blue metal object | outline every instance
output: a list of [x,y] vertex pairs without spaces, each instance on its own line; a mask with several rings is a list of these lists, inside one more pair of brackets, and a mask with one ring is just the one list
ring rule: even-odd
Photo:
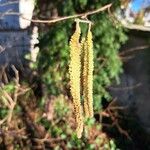
[[11,1],[13,0],[0,0],[0,29],[18,29],[20,28],[19,21],[19,1],[15,0]]
[[34,55],[30,58],[35,58],[32,60],[36,61],[35,56],[36,52],[38,52],[38,49],[35,50],[35,46],[38,42],[38,28],[34,26],[31,27],[30,25],[34,7],[34,0],[0,0],[0,66],[4,66],[12,64],[18,65],[19,67],[22,66],[22,63],[24,59],[24,55],[27,53],[30,53]]

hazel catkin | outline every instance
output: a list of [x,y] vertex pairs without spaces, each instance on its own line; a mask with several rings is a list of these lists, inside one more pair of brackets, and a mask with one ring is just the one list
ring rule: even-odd
[[79,25],[79,21],[80,20],[76,21],[76,29],[70,40],[70,62],[69,66],[70,80],[70,89],[73,100],[74,112],[75,116],[77,137],[81,138],[83,130],[83,113],[81,101],[80,97],[83,95],[83,101],[84,99],[83,105],[85,116],[86,118],[90,118],[93,117],[93,67],[94,69],[93,60],[93,45],[91,29],[91,24],[89,24],[89,27],[88,32],[86,38],[82,38],[81,43],[80,42],[80,38],[81,30]]
[[69,67],[70,79],[70,88],[73,100],[74,109],[76,124],[77,125],[76,130],[78,138],[82,138],[81,137],[83,130],[83,121],[82,108],[80,100],[80,81],[81,63],[81,46],[79,40],[81,32],[79,24],[79,22],[76,22],[76,29],[74,33],[71,38],[70,43],[70,63]]
[[84,49],[83,47],[84,53],[84,61],[83,65],[84,63],[83,72],[83,88],[84,104],[84,112],[86,117],[89,118],[93,117],[93,67],[94,69],[93,60],[93,47],[92,34],[90,28],[91,30],[91,26],[89,24],[89,27],[86,40],[84,44]]

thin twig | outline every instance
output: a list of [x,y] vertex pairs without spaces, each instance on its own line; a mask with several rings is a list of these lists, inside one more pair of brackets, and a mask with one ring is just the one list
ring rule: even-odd
[[31,88],[23,89],[20,88],[21,92],[20,90],[17,95],[20,96],[31,90]]
[[120,56],[120,59],[124,62],[125,62],[134,58],[136,56],[133,55],[129,55],[131,56]]
[[130,53],[136,51],[144,50],[145,49],[150,48],[150,45],[142,45],[144,46],[139,46],[131,48],[127,50],[123,50],[125,51],[119,53],[120,56]]
[[123,19],[121,20],[120,21],[125,28],[132,30],[137,30],[141,31],[150,32],[150,28],[147,26],[135,24],[130,24],[126,22],[123,21]]
[[[9,108],[11,108],[13,104],[13,100],[11,97],[5,90],[3,90],[3,96],[2,97],[3,99],[6,98],[8,103],[9,103]],[[4,97],[3,97],[4,96]]]
[[6,117],[1,120],[0,121],[0,125],[2,125],[6,120],[7,122],[8,117],[7,115]]
[[86,23],[89,24],[94,24],[89,20],[82,20],[78,18],[79,19],[75,19],[76,22]]
[[143,84],[139,83],[132,86],[122,87],[111,87],[113,86],[109,87],[109,89],[114,90],[118,90],[116,91],[121,90],[131,90],[139,87]]
[[18,70],[14,67],[16,66],[12,65],[12,68],[15,73],[15,89],[13,97],[13,101],[12,106],[10,109],[8,116],[8,121],[7,119],[8,125],[10,123],[13,113],[13,111],[16,105],[18,96],[18,91],[20,86],[19,81],[19,75]]
[[130,140],[131,140],[131,138],[126,130],[125,130],[120,126],[118,118],[119,118],[119,115],[117,111],[118,110],[121,108],[117,106],[116,103],[116,99],[114,99],[111,103],[110,102],[108,106],[101,114],[101,118],[104,114],[105,117],[110,117],[112,121],[112,124],[110,125],[101,123],[104,125],[108,127],[112,127],[116,126],[119,132],[124,135]]
[[61,17],[55,19],[49,20],[42,20],[38,19],[34,20],[36,19],[31,19],[31,20],[26,18],[22,16],[21,17],[26,20],[36,23],[46,23],[50,24],[66,20],[75,18],[82,17],[86,18],[87,16],[95,14],[103,11],[111,7],[112,5],[112,3],[108,4],[102,7],[95,10],[79,14],[67,16]]
[[6,105],[9,109],[11,107],[10,103],[8,101],[5,96],[2,95],[1,98],[4,105],[5,107]]

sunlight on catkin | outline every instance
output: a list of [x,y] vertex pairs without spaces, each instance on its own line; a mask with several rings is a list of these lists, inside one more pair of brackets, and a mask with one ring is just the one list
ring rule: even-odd
[[[90,118],[93,117],[93,67],[94,69],[93,60],[93,45],[91,29],[91,23],[87,22],[89,23],[89,27],[88,32],[85,39],[83,37],[80,44],[80,38],[81,30],[79,24],[79,19],[77,19],[76,22],[76,29],[70,40],[70,63],[69,67],[70,79],[70,87],[73,100],[74,109],[76,124],[76,130],[78,138],[81,138],[83,130],[83,112],[82,108],[85,108],[84,109],[84,113],[86,118]],[[83,95],[83,107],[82,106],[80,97]],[[80,20],[80,21],[85,23],[85,21],[84,20]]]
[[[93,59],[93,44],[92,37],[91,28],[91,24],[89,24],[89,27],[87,35],[87,47],[85,48],[87,52],[86,51],[87,55],[86,54],[87,58],[87,70],[86,79],[87,77],[86,82],[86,90],[87,90],[85,94],[86,94],[85,99],[85,107],[89,107],[84,109],[88,109],[88,113],[89,113],[87,117],[93,117],[93,70],[94,66]],[[86,110],[85,111],[86,113]]]
[[79,22],[76,22],[76,28],[75,32],[72,36],[70,42],[70,63],[69,67],[70,79],[70,88],[73,99],[74,110],[76,123],[77,127],[76,130],[78,138],[81,138],[83,130],[83,120],[82,109],[80,99],[80,81],[81,63],[81,46],[79,42],[79,40],[81,32],[79,24]]

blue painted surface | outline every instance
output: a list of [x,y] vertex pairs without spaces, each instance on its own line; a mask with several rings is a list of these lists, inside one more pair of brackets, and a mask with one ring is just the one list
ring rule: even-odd
[[2,5],[10,2],[14,2],[13,1],[13,0],[0,0],[0,29],[10,29],[8,28],[13,29],[18,29],[20,28],[19,23],[19,16],[17,15],[7,15],[3,16],[4,13],[9,11],[10,12],[15,12],[19,13],[19,1],[16,3],[16,0],[14,0],[14,1],[15,3],[6,5]]

